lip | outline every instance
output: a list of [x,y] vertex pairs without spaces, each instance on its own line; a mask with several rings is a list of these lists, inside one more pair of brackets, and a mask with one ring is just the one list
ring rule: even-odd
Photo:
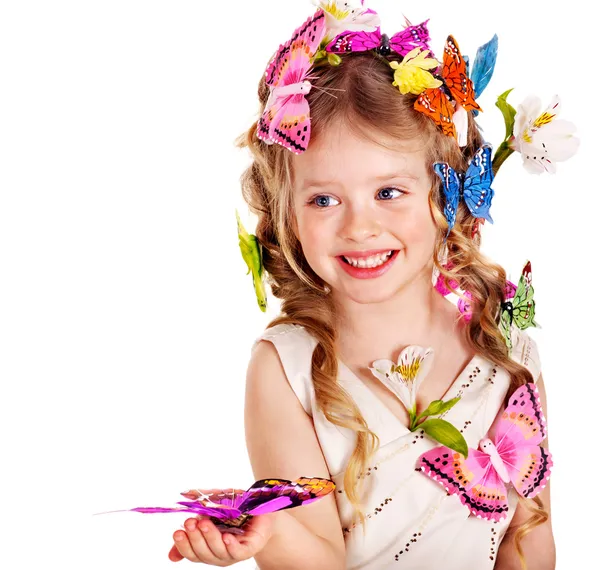
[[342,256],[350,257],[355,259],[368,258],[368,257],[382,253],[386,253],[390,251],[394,251],[394,248],[389,248],[385,249],[370,250],[360,251],[349,251],[340,253],[339,255]]
[[[359,279],[370,279],[378,277],[382,275],[390,269],[398,255],[399,251],[394,249],[393,252],[389,259],[383,264],[374,268],[363,268],[355,267],[347,263],[342,259],[341,255],[336,257],[341,266],[344,270],[347,273],[352,277]],[[389,250],[383,250],[383,252],[391,251]]]

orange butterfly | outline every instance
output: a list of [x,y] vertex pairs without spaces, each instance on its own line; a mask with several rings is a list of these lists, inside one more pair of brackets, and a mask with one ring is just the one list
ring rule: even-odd
[[415,102],[414,108],[431,118],[442,130],[445,135],[456,137],[457,135],[453,119],[455,108],[453,101],[468,110],[482,110],[475,101],[475,94],[473,84],[467,75],[466,64],[460,53],[458,46],[451,34],[447,39],[445,44],[441,77],[443,85],[439,87],[426,89]]

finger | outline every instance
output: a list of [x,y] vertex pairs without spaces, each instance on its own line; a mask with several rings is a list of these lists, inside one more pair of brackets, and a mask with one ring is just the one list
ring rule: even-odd
[[174,544],[170,550],[168,554],[168,558],[173,562],[177,562],[183,559],[183,557],[181,554],[178,550],[175,544]]
[[223,533],[223,542],[224,542],[228,552],[235,561],[240,561],[250,559],[259,549],[254,550],[250,544],[243,544],[239,541],[238,537],[229,533]]
[[207,546],[215,557],[222,561],[230,562],[234,561],[228,551],[224,543],[222,534],[210,520],[198,521],[198,526],[205,539]]
[[208,545],[203,535],[198,528],[198,524],[206,524],[206,521],[198,521],[195,519],[189,519],[185,521],[185,531],[194,556],[200,560],[192,560],[195,561],[200,561],[205,563],[215,565],[222,561],[215,557]]
[[177,561],[185,558],[193,562],[200,562],[194,551],[186,533],[182,531],[176,531],[173,536],[174,542],[175,542],[174,547],[179,554],[180,558],[174,553],[172,558],[170,552],[169,557],[172,561]]

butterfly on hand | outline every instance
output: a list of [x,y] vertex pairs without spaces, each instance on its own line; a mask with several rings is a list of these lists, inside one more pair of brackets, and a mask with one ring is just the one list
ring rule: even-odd
[[524,267],[517,286],[510,291],[506,291],[505,300],[501,305],[500,328],[509,349],[512,349],[512,325],[514,324],[518,329],[525,330],[526,328],[540,326],[534,321],[535,313],[534,291],[532,283],[531,263],[528,261]]
[[518,388],[512,395],[498,422],[494,442],[487,437],[479,442],[480,451],[469,448],[468,458],[444,446],[435,448],[421,455],[417,462],[417,469],[442,485],[450,495],[456,495],[472,514],[480,518],[496,521],[505,519],[509,509],[506,484],[510,482],[518,493],[525,498],[533,498],[546,486],[553,463],[551,454],[540,445],[546,437],[547,431],[537,389],[534,383],[528,383]]
[[466,133],[457,133],[453,114],[461,107],[465,110],[473,110],[482,111],[475,99],[475,93],[472,80],[468,77],[466,63],[460,52],[455,39],[451,35],[447,38],[444,50],[443,61],[440,77],[434,76],[444,82],[441,86],[424,90],[419,96],[414,105],[415,109],[431,118],[442,130],[445,135],[459,138],[459,144]]
[[297,154],[304,152],[310,139],[311,130],[309,105],[305,96],[310,92],[311,86],[308,76],[316,52],[325,33],[325,16],[323,10],[319,10],[295,31],[291,39],[280,47],[270,62],[265,73],[265,80],[270,89],[270,94],[257,127],[257,137],[268,144],[277,143]]
[[439,162],[434,164],[434,170],[443,182],[443,188],[446,200],[444,211],[445,216],[448,222],[447,236],[454,226],[459,202],[462,197],[473,217],[480,218],[493,222],[489,212],[494,192],[491,186],[493,179],[491,148],[490,144],[484,144],[474,155],[465,173],[458,173],[446,163]]
[[190,501],[177,501],[177,507],[139,507],[128,510],[144,513],[184,512],[208,517],[220,531],[235,534],[244,534],[243,526],[254,516],[309,504],[322,498],[335,490],[335,483],[328,479],[302,477],[294,481],[279,479],[265,479],[256,481],[247,491],[236,489],[191,490],[181,494]]
[[361,31],[357,32],[344,32],[332,40],[326,47],[327,52],[339,54],[339,53],[358,52],[374,50],[381,55],[385,56],[393,52],[403,57],[418,46],[423,50],[429,50],[429,44],[430,38],[426,22],[413,26],[407,23],[407,27],[390,37],[381,33],[379,26],[372,32]]

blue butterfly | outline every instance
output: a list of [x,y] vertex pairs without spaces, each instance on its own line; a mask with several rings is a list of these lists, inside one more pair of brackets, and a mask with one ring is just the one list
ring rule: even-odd
[[491,186],[493,176],[491,154],[492,150],[490,144],[484,144],[476,153],[472,159],[465,173],[458,173],[446,163],[433,163],[434,170],[442,181],[446,202],[444,209],[444,213],[449,225],[447,236],[455,225],[456,213],[460,198],[464,200],[472,215],[477,218],[483,218],[493,223],[489,211],[494,192]]

